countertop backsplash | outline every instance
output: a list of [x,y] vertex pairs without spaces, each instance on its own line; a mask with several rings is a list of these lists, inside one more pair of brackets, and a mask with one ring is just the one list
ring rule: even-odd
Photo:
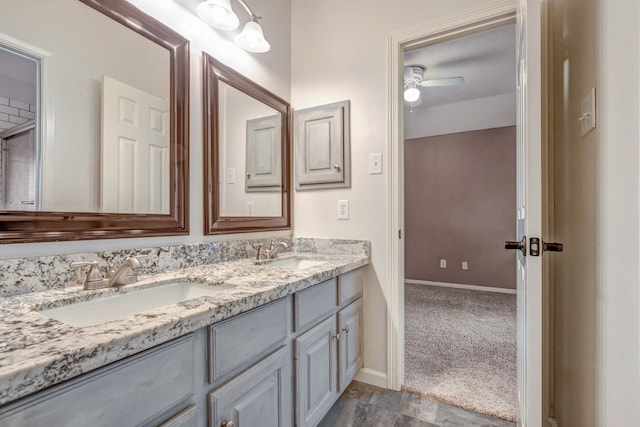
[[283,241],[289,244],[290,248],[282,252],[294,251],[298,252],[369,255],[371,244],[367,241],[318,238],[287,237],[274,239],[233,240],[218,242],[108,251],[58,255],[0,260],[0,297],[5,297],[49,290],[58,289],[79,285],[86,270],[71,270],[68,264],[73,261],[98,261],[102,267],[113,265],[117,268],[127,257],[146,254],[140,274],[151,274],[174,271],[179,269],[253,257],[257,254],[253,247],[253,243],[261,243],[267,246],[272,240]]

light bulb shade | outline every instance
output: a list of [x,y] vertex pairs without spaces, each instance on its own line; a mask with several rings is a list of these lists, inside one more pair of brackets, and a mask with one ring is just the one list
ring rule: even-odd
[[407,102],[416,102],[420,97],[420,91],[417,87],[413,86],[409,86],[404,92],[404,100]]
[[239,20],[237,16],[231,8],[230,0],[207,0],[200,3],[197,7],[197,12],[200,17],[205,23],[214,28],[222,30],[233,30],[239,27]]
[[261,26],[256,21],[248,21],[245,25],[241,33],[236,36],[234,40],[236,44],[245,50],[257,53],[263,53],[270,50],[270,45],[264,37]]

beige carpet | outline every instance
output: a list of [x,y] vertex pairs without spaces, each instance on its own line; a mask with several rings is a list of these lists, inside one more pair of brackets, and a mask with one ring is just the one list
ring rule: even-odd
[[516,417],[517,394],[516,385],[516,295],[498,293],[409,284],[405,286],[405,389],[441,401],[482,413],[513,421]]

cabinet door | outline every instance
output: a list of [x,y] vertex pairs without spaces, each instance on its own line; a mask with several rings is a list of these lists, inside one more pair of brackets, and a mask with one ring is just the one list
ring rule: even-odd
[[250,368],[230,382],[209,394],[209,425],[215,427],[228,425],[229,420],[233,422],[234,427],[288,427],[292,426],[291,356],[290,345],[279,350],[261,362]]
[[350,134],[349,127],[349,100],[296,111],[294,119],[295,123],[295,134],[296,190],[320,188],[349,187],[350,172],[349,143]]
[[296,364],[296,395],[297,399],[296,416],[297,427],[314,426],[318,423],[333,404],[338,395],[336,364],[337,364],[337,342],[335,316],[332,316],[295,340]]
[[339,346],[339,389],[340,393],[344,391],[363,364],[363,349],[362,334],[363,328],[362,303],[362,299],[359,299],[338,312],[338,326],[340,335]]
[[245,191],[281,191],[281,186],[281,134],[282,120],[281,115],[277,114],[247,121],[246,140],[246,160]]

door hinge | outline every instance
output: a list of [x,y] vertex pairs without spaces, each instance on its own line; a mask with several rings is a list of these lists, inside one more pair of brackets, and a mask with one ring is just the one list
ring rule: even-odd
[[400,228],[398,231],[398,238],[401,239],[402,239],[402,231]]

